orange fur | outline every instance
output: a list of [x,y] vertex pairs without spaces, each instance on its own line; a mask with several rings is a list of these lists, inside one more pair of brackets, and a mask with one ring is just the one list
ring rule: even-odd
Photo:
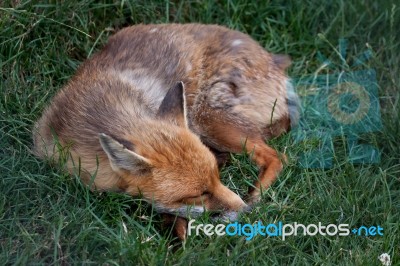
[[261,169],[256,185],[258,189],[252,190],[250,197],[252,203],[258,200],[259,189],[268,187],[280,172],[282,165],[277,155],[264,141],[286,132],[297,119],[297,97],[284,70],[290,65],[290,60],[287,56],[270,54],[247,35],[217,25],[183,24],[167,24],[165,25],[140,25],[125,28],[112,36],[104,49],[94,57],[91,65],[120,68],[134,76],[140,75],[149,80],[155,79],[166,86],[146,87],[146,94],[155,105],[159,104],[161,95],[165,95],[165,88],[171,86],[174,81],[181,80],[185,83],[188,109],[189,128],[199,136],[203,142],[213,150],[219,152],[242,152],[243,143],[247,141],[248,152],[252,153],[254,148],[254,160]]
[[[34,128],[35,151],[39,157],[52,156],[57,158],[59,153],[55,146],[52,131],[58,138],[61,145],[70,147],[71,159],[67,161],[68,170],[74,172],[74,162],[80,161],[83,170],[81,176],[83,181],[89,185],[93,173],[98,172],[93,184],[96,189],[124,191],[133,195],[142,195],[148,200],[154,202],[161,212],[181,214],[182,207],[193,204],[211,209],[241,210],[247,206],[238,196],[220,183],[216,161],[204,144],[217,153],[241,152],[244,144],[246,149],[260,168],[259,180],[255,184],[256,189],[250,191],[249,202],[255,202],[259,199],[260,189],[269,187],[282,169],[282,164],[276,151],[266,144],[265,140],[286,132],[296,118],[297,97],[290,87],[290,82],[284,71],[290,65],[290,59],[286,56],[270,54],[247,35],[217,25],[183,24],[167,24],[163,25],[139,25],[123,29],[110,38],[106,46],[83,64],[65,88],[59,92]],[[177,98],[168,90],[180,80],[186,85],[182,105],[176,104]],[[122,160],[134,161],[134,167],[125,164],[117,165]],[[185,224],[180,220],[177,224]]]

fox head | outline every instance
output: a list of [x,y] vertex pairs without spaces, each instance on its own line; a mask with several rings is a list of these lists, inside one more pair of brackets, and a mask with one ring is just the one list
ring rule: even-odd
[[142,129],[143,134],[138,140],[138,136],[112,136],[104,134],[99,135],[100,143],[107,156],[113,170],[124,180],[126,192],[132,195],[142,195],[147,201],[152,202],[159,212],[175,214],[185,217],[189,215],[193,216],[206,210],[217,211],[240,211],[247,206],[240,197],[222,184],[220,180],[216,159],[210,151],[188,127],[186,107],[183,84],[179,83],[168,91],[160,106],[157,114],[152,123],[146,123]]

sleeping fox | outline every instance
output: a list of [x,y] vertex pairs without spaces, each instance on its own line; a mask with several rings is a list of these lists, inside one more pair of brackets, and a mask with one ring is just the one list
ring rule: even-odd
[[185,85],[189,128],[209,147],[219,155],[230,152],[241,153],[244,147],[261,170],[258,179],[250,191],[248,198],[249,203],[257,202],[260,198],[260,190],[271,185],[282,168],[282,164],[277,152],[266,144],[265,140],[275,137],[289,130],[290,126],[297,121],[299,101],[285,72],[291,62],[287,56],[270,54],[248,35],[216,25],[186,24],[167,24],[163,25],[138,25],[123,29],[110,38],[105,48],[92,58],[80,71],[84,73],[89,64],[92,68],[117,69],[119,77],[134,86],[140,87],[156,106],[160,105],[164,96],[175,81],[182,81]]
[[[274,180],[283,167],[277,152],[265,143],[265,139],[280,135],[289,129],[291,121],[296,120],[297,97],[291,88],[289,80],[285,73],[290,61],[286,56],[274,55],[267,52],[247,35],[220,26],[193,24],[167,24],[163,25],[139,25],[126,28],[113,35],[104,48],[81,65],[73,78],[55,97],[34,127],[34,150],[37,156],[58,158],[58,144],[69,148],[70,158],[67,162],[68,171],[73,172],[79,162],[80,175],[83,181],[98,190],[110,190],[126,192],[133,196],[140,195],[152,202],[160,212],[187,217],[189,205],[191,214],[206,210],[242,211],[249,206],[237,195],[220,183],[217,162],[210,149],[215,153],[242,152],[243,146],[260,168],[259,179],[249,194],[248,203],[259,201],[261,189],[267,188]],[[184,220],[180,219],[181,230],[184,226]]]

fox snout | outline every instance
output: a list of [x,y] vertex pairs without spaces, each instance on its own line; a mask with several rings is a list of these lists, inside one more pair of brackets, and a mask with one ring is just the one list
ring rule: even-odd
[[211,212],[214,220],[231,221],[237,220],[239,213],[245,212],[249,212],[252,208],[244,202],[239,196],[221,183],[218,183],[214,188],[210,189],[210,192],[204,197],[202,201],[197,204],[189,205],[183,205],[179,207],[175,207],[171,208],[167,206],[160,204],[155,205],[156,210],[161,213],[165,213],[175,215],[186,218],[195,218],[201,216],[205,211]]
[[230,208],[224,209],[219,215],[215,216],[213,216],[213,220],[215,221],[228,222],[237,221],[240,213],[245,213],[250,212],[252,208],[251,206],[246,204],[237,194],[227,188],[227,187],[223,186],[222,193],[219,194],[219,199],[222,203],[228,205],[226,206],[230,206]]
[[225,211],[241,211],[249,207],[240,197],[240,196],[235,193],[223,185],[221,184],[216,187],[216,192],[214,193],[214,197],[216,201],[217,206],[220,205],[223,209]]

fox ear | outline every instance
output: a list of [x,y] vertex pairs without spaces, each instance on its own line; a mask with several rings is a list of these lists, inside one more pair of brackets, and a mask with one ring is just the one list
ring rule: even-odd
[[102,132],[99,136],[100,143],[103,149],[106,153],[110,161],[111,166],[114,171],[119,171],[123,170],[128,171],[136,175],[142,175],[146,173],[151,170],[151,165],[148,159],[138,154],[130,149],[134,149],[134,145],[131,142],[123,140],[118,141],[111,137],[103,133]]
[[184,86],[183,82],[178,82],[175,86],[171,87],[167,93],[160,106],[158,111],[157,116],[158,117],[172,121],[181,126],[188,127],[187,113],[186,100]]
[[291,60],[289,56],[288,55],[278,54],[273,54],[272,57],[273,61],[276,66],[282,70],[286,70],[291,64]]

